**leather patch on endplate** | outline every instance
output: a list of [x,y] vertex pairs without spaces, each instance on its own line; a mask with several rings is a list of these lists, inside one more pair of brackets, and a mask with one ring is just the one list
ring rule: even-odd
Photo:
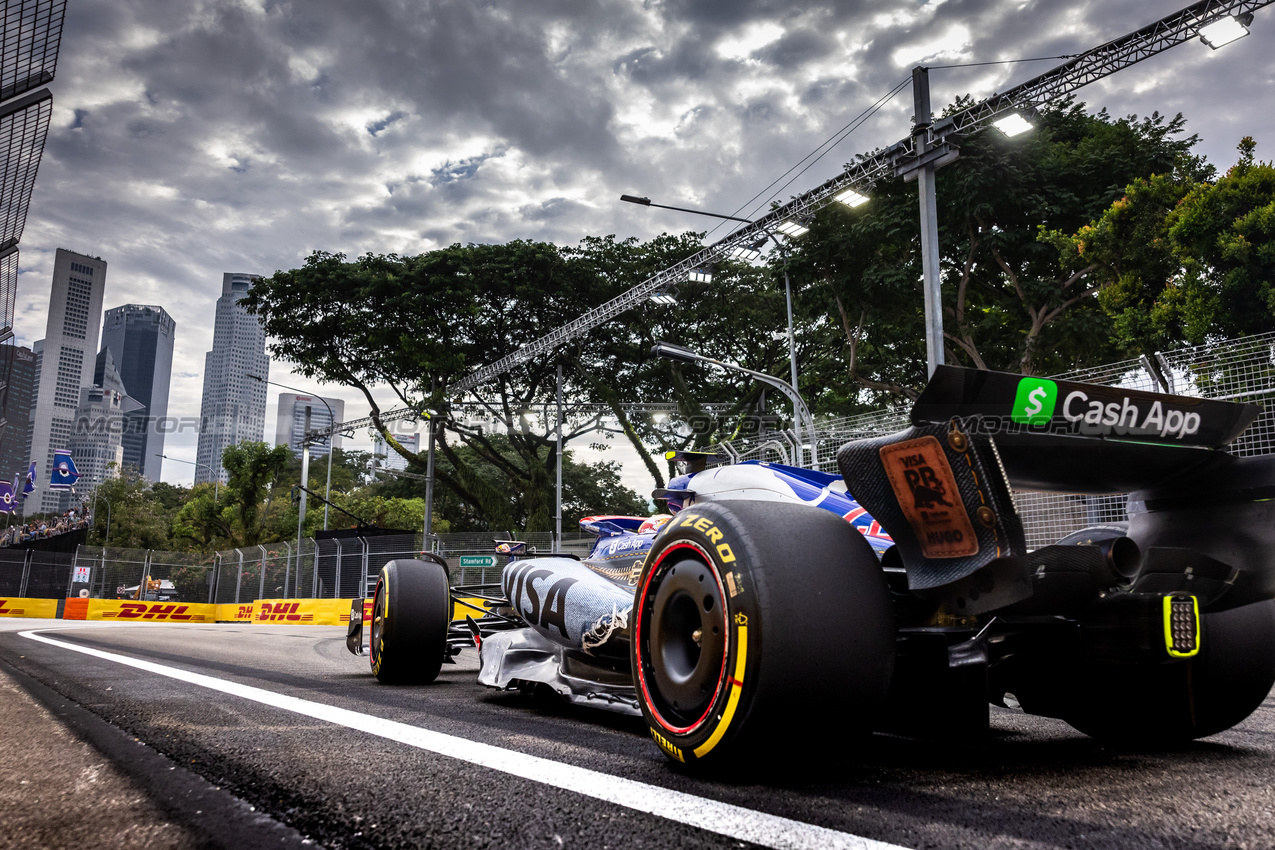
[[980,550],[976,534],[962,500],[952,471],[939,441],[932,435],[904,442],[884,446],[879,451],[886,474],[899,503],[917,538],[925,557],[937,559],[973,556]]

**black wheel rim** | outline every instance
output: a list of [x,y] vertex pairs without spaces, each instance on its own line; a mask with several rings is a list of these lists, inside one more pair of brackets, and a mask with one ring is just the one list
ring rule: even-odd
[[649,663],[650,692],[656,708],[671,727],[690,727],[702,720],[716,695],[724,670],[725,630],[724,605],[714,571],[701,560],[687,557],[676,561],[663,571],[655,591],[649,619],[650,628],[646,639]]

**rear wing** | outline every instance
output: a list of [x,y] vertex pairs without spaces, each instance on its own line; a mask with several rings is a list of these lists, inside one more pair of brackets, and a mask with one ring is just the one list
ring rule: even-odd
[[948,424],[975,439],[989,438],[996,447],[1007,478],[1015,488],[1090,493],[1124,492],[1153,486],[1183,472],[1223,462],[1220,450],[1240,436],[1262,411],[1259,406],[940,365],[911,411],[911,420],[915,426]]

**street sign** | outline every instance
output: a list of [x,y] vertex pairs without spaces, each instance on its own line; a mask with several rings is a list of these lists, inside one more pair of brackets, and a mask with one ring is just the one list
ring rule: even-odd
[[473,567],[483,568],[495,566],[496,560],[495,555],[470,555],[468,556],[460,556],[459,561],[460,568]]

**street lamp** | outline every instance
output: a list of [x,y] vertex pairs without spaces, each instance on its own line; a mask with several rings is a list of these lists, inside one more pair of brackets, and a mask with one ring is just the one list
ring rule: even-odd
[[[336,421],[330,405],[320,396],[314,395],[327,409],[329,414],[329,420],[327,477],[325,485],[324,530],[328,530],[328,520],[329,514],[328,501],[330,497],[330,486],[333,449],[333,436],[336,432],[338,423]],[[300,394],[307,394],[301,390],[274,381],[268,380],[256,375],[248,374],[245,377],[267,384],[290,390]],[[305,427],[308,436],[309,425],[308,418]],[[302,485],[307,485],[308,481],[303,480]],[[304,505],[304,490],[302,497]]]
[[189,464],[209,469],[212,474],[215,487],[214,494],[214,503],[218,502],[219,492],[219,476],[214,468],[209,465],[168,456],[166,454],[156,453],[155,456],[165,459]]
[[[684,362],[704,363],[744,374],[769,385],[777,389],[791,400],[798,415],[803,420],[802,427],[808,430],[810,438],[811,468],[816,468],[818,464],[817,444],[813,417],[800,395],[794,387],[781,379],[728,362],[706,357],[688,348],[663,341],[655,343],[650,354]],[[800,435],[797,441],[800,445]]]
[[[767,236],[779,248],[783,261],[787,317],[791,384],[795,393],[798,386],[798,378],[791,285],[788,266],[789,260],[787,249],[770,229],[763,228]],[[621,201],[717,218],[753,224],[752,220],[710,212],[652,203],[649,198],[621,194]],[[790,237],[801,236],[809,230],[803,222],[789,220],[776,225],[776,229]],[[755,244],[740,247],[737,253],[741,258],[750,261],[760,256],[760,248],[766,243],[764,238]],[[849,190],[837,198],[851,207],[866,202],[867,197]],[[689,276],[692,281],[704,279],[711,280],[711,274],[697,268]],[[794,424],[799,420],[799,411],[794,403]],[[670,303],[652,296],[652,300],[662,304]],[[856,195],[864,200],[855,202],[849,195]],[[812,446],[815,438],[812,430],[810,437]],[[796,427],[800,439],[800,426]],[[697,273],[703,277],[697,278]]]

